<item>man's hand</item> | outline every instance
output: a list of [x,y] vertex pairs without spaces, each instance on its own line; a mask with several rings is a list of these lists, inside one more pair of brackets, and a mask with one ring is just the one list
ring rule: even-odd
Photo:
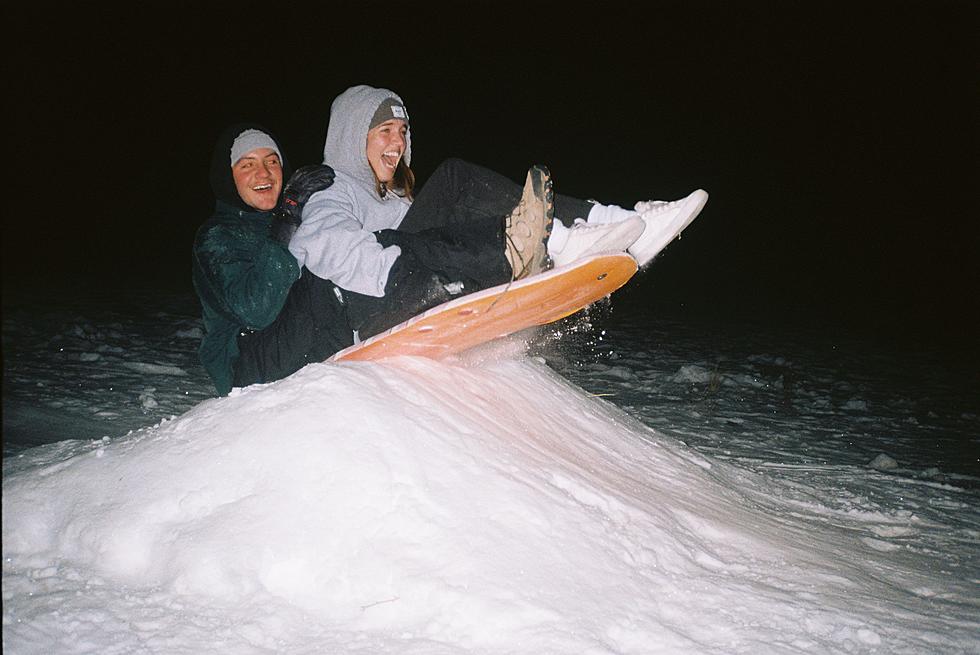
[[270,238],[287,246],[295,230],[301,223],[301,217],[303,208],[310,196],[317,192],[330,187],[334,180],[334,172],[332,168],[326,165],[309,165],[298,169],[291,177],[284,188],[281,199],[273,213],[270,229]]
[[334,180],[335,175],[333,169],[325,164],[305,166],[297,170],[291,177],[284,188],[280,204],[283,210],[294,219],[297,225],[301,222],[301,215],[303,207],[312,194],[330,187]]

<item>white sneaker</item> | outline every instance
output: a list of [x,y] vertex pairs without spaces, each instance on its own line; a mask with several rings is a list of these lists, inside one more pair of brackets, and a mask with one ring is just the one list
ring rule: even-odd
[[685,228],[695,219],[707,202],[708,194],[703,190],[699,189],[682,199],[670,202],[660,201],[645,201],[636,203],[635,209],[643,220],[646,227],[642,234],[628,249],[629,253],[634,256],[640,267],[645,266]]
[[610,252],[625,252],[645,230],[645,223],[640,216],[634,215],[624,220],[613,223],[591,224],[579,220],[569,229],[567,239],[560,251],[550,253],[554,266],[562,266],[588,256]]

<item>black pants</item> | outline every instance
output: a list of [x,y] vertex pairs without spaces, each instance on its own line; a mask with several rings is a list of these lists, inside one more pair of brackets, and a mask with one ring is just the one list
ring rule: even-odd
[[[444,288],[445,284],[460,283],[465,294],[504,283],[510,279],[511,269],[505,255],[504,220],[520,201],[523,186],[492,170],[452,157],[441,163],[418,194],[398,229],[381,231],[376,235],[383,246],[398,245],[403,252],[390,273],[384,296],[380,298],[347,292],[351,324],[362,339],[372,336],[453,297]],[[569,226],[576,217],[586,217],[591,207],[586,201],[555,194],[555,213]]]
[[331,282],[318,277],[304,267],[301,277],[291,287],[282,310],[272,324],[261,330],[240,335],[238,339],[240,354],[234,366],[233,385],[237,387],[274,381],[286,377],[311,362],[322,362],[335,353],[353,343],[352,332],[347,317],[345,306],[336,292],[336,286]]
[[[433,173],[417,196],[398,229],[405,232],[418,232],[429,229],[469,223],[475,219],[492,218],[503,219],[518,205],[523,191],[523,176],[520,184],[494,171],[458,158],[450,158],[443,161]],[[555,214],[566,226],[571,226],[575,218],[586,218],[592,206],[589,202],[560,194],[555,194]]]

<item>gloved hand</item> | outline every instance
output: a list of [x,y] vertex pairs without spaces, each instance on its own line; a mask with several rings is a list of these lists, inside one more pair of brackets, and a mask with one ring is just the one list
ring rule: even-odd
[[300,225],[302,210],[311,195],[332,186],[335,175],[331,167],[322,164],[304,166],[297,170],[291,177],[284,189],[279,203],[273,212],[272,223],[270,229],[270,235],[272,239],[284,244],[288,243],[296,229]]
[[333,183],[335,174],[332,168],[324,164],[304,166],[296,171],[291,177],[285,186],[280,203],[281,208],[293,218],[297,224],[301,221],[301,213],[303,208],[310,196],[319,191],[329,188]]

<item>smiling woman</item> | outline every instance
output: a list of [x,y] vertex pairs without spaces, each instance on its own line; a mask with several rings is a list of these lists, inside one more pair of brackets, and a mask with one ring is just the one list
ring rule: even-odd
[[367,158],[378,180],[384,183],[391,182],[399,165],[402,164],[401,158],[405,147],[408,125],[406,121],[401,119],[390,119],[368,131],[367,146]]
[[416,197],[411,167],[412,144],[410,116],[401,98],[390,90],[361,85],[346,90],[333,101],[324,149],[324,162],[336,170],[336,184],[313,195],[303,211],[303,220],[289,246],[298,261],[318,277],[332,281],[342,290],[355,340],[370,337],[460,293],[470,293],[566,264],[595,253],[628,251],[643,266],[666,244],[658,241],[659,226],[693,220],[708,197],[700,190],[678,203],[639,203],[633,211],[554,194],[548,169],[533,165],[523,187],[496,172],[459,159],[448,159],[438,166]]
[[404,158],[408,145],[408,113],[395,97],[390,97],[382,101],[371,120],[367,136],[366,157],[376,179],[378,195],[383,196],[389,184],[401,190],[402,195],[412,201],[415,180],[414,175]]

